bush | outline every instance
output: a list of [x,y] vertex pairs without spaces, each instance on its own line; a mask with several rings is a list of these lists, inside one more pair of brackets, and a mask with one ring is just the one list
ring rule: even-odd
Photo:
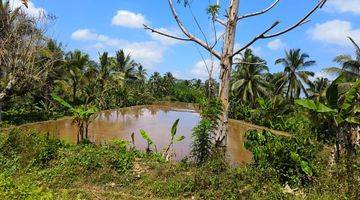
[[258,131],[254,130],[246,133],[246,138],[245,147],[252,151],[255,163],[254,162],[255,167],[263,171],[267,171],[271,170],[276,173],[280,182],[284,184],[286,183],[293,186],[305,185],[311,182],[316,175],[316,170],[314,162],[318,153],[322,147],[305,136],[289,137],[276,137],[271,132],[265,131]]
[[18,180],[16,181],[9,177],[3,174],[0,174],[0,199],[5,200],[10,199],[8,200],[17,199],[41,199],[45,200],[49,199],[54,199],[54,196],[52,192],[47,189],[40,187],[34,185],[32,180],[26,179]]
[[212,151],[214,147],[213,142],[215,138],[215,133],[214,133],[218,126],[218,123],[220,119],[220,115],[222,110],[222,103],[216,99],[207,99],[202,101],[200,105],[201,109],[201,115],[202,119],[197,127],[194,128],[192,134],[193,141],[192,146],[192,155],[195,159],[196,163],[201,164],[210,158]]
[[213,139],[214,139],[212,134],[213,132],[213,125],[211,121],[209,120],[201,120],[198,126],[193,129],[192,136],[193,140],[192,149],[191,155],[195,158],[195,162],[200,164],[209,159],[211,155],[213,146]]

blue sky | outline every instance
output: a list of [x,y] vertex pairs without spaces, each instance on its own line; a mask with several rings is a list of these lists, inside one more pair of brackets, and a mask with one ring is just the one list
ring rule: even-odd
[[[181,36],[181,33],[172,17],[166,0],[36,0],[32,0],[28,12],[34,15],[39,12],[53,13],[58,19],[49,27],[48,34],[66,46],[66,50],[80,49],[89,53],[92,58],[96,59],[99,52],[108,51],[111,55],[118,49],[124,49],[129,53],[139,62],[143,63],[150,73],[157,71],[164,73],[169,71],[179,78],[206,78],[206,70],[200,54],[207,60],[210,55],[192,43],[178,42],[156,36],[146,32],[140,25],[145,22],[153,27]],[[283,36],[268,40],[259,41],[252,46],[254,52],[265,59],[272,72],[281,71],[283,67],[274,65],[274,61],[278,58],[283,57],[285,49],[300,48],[317,61],[317,65],[309,69],[318,72],[316,76],[321,76],[321,68],[337,65],[331,61],[337,54],[353,54],[353,46],[346,40],[346,36],[351,36],[360,43],[360,0],[329,0],[326,6],[311,17],[311,22]],[[270,25],[277,20],[281,21],[278,30],[294,23],[316,4],[317,0],[282,0],[278,6],[265,15],[241,21],[238,26],[237,39],[237,46],[240,46],[257,35]],[[207,38],[213,38],[213,32],[209,18],[206,14],[206,7],[209,2],[215,3],[217,0],[194,0],[191,11],[181,5],[176,4],[177,11],[190,31],[199,37],[203,38],[192,19],[191,12],[196,16],[204,31]],[[271,4],[274,0],[241,0],[240,14],[261,10]],[[229,0],[221,0],[222,14]],[[15,7],[20,0],[12,0]],[[219,24],[216,29],[221,33],[222,29]]]

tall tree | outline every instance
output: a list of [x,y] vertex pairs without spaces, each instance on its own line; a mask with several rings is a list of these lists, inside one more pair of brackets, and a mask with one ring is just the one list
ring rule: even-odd
[[[14,9],[10,7],[9,1],[0,1],[0,115],[1,113],[1,105],[10,97],[13,92],[15,87],[17,87],[21,90],[25,88],[33,88],[36,84],[34,83],[42,83],[46,78],[48,70],[50,69],[54,60],[45,58],[41,54],[46,48],[47,39],[44,35],[44,31],[36,26],[35,21],[17,8]],[[1,120],[1,114],[0,116],[0,122]]]
[[175,84],[175,80],[176,80],[174,76],[173,77],[172,73],[168,72],[163,76],[163,81],[162,79],[163,84],[162,84],[163,86],[165,95],[171,95],[173,87]]
[[[259,40],[273,38],[291,31],[309,21],[308,18],[325,4],[328,0],[319,0],[314,7],[297,22],[285,29],[275,33],[269,33],[280,24],[280,21],[276,21],[254,38],[238,49],[234,48],[237,31],[237,22],[266,13],[276,6],[281,0],[275,0],[274,3],[265,9],[258,12],[251,13],[240,16],[239,11],[240,0],[223,1],[230,4],[224,9],[225,13],[226,19],[219,19],[220,5],[220,0],[217,0],[216,4],[210,4],[208,8],[208,13],[211,17],[211,21],[213,25],[215,34],[215,41],[209,41],[203,31],[197,19],[193,16],[197,26],[206,40],[202,40],[191,33],[186,27],[176,11],[173,0],[168,0],[168,1],[172,15],[185,37],[180,37],[176,35],[172,35],[144,24],[144,28],[160,35],[174,39],[184,41],[194,42],[206,50],[214,57],[220,61],[220,80],[219,99],[221,100],[224,107],[220,120],[217,133],[215,138],[217,147],[225,147],[228,128],[229,95],[230,89],[231,71],[234,57],[252,45]],[[219,24],[225,28],[225,33],[217,37],[215,23]],[[178,0],[178,2],[183,2],[186,7],[191,7],[191,1],[187,0]],[[225,40],[222,42],[218,42],[221,40]],[[221,46],[218,44],[224,44]]]
[[145,83],[145,82],[147,78],[147,70],[142,66],[144,65],[138,64],[137,63],[137,68],[135,73],[135,77],[140,81],[143,83]]
[[307,60],[309,57],[309,55],[305,53],[301,53],[301,49],[293,49],[289,51],[285,51],[285,57],[279,59],[275,61],[275,64],[281,64],[284,66],[284,70],[282,74],[276,83],[277,89],[277,93],[284,91],[286,98],[290,99],[293,102],[295,98],[299,98],[301,91],[308,97],[307,89],[306,89],[304,84],[309,84],[310,82],[309,77],[314,76],[313,72],[304,70],[308,67],[315,65],[316,62],[312,60]]
[[344,74],[349,81],[355,81],[355,79],[360,77],[360,48],[358,44],[350,37],[349,38],[350,42],[351,41],[355,48],[355,58],[353,59],[351,55],[339,55],[333,60],[343,66],[341,68],[335,67],[326,68],[325,71],[326,72],[330,74],[335,74],[337,75]]
[[316,80],[311,83],[310,84],[308,90],[309,98],[313,100],[315,100],[321,102],[325,102],[326,100],[326,96],[327,88],[329,87],[330,83],[330,81],[326,78],[317,78]]
[[249,103],[254,106],[257,98],[270,96],[270,85],[266,79],[266,75],[269,70],[264,60],[257,56],[252,53],[253,50],[247,49],[240,59],[237,60],[238,64],[235,66],[235,70],[232,75],[233,84],[232,85],[232,91],[235,96],[243,102]]
[[135,62],[131,57],[130,54],[126,54],[123,50],[120,50],[116,52],[116,59],[115,70],[118,72],[124,73],[125,79],[128,80],[133,80],[137,78],[134,75],[136,63]]
[[77,97],[77,93],[80,87],[84,77],[84,72],[89,63],[89,56],[86,54],[80,51],[77,50],[73,52],[69,52],[66,56],[65,61],[66,59],[66,66],[68,71],[67,80],[68,84],[70,84],[71,88],[72,100],[73,104],[75,102]]
[[108,56],[108,52],[104,52],[104,53],[100,55],[99,59],[100,63],[99,70],[99,74],[98,79],[100,83],[100,91],[103,91],[105,86],[105,84],[109,79],[111,75],[111,71],[112,59]]
[[152,92],[152,94],[158,97],[162,97],[163,96],[162,79],[162,78],[159,72],[154,72],[149,79],[148,83],[150,91]]
[[50,96],[55,84],[55,81],[60,80],[62,79],[64,70],[64,53],[62,49],[62,45],[61,43],[57,44],[54,40],[49,40],[51,41],[48,41],[46,46],[41,53],[40,58],[43,62],[39,64],[41,65],[45,65],[42,63],[46,63],[49,61],[54,60],[51,64],[50,70],[48,70],[47,74],[44,80],[44,84],[41,90],[42,92],[42,97],[48,102],[52,101],[51,100],[51,96]]

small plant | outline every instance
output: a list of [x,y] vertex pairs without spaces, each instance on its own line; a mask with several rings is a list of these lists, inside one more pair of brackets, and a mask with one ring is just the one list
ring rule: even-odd
[[[181,119],[177,119],[172,126],[170,134],[171,134],[170,142],[169,144],[164,150],[162,154],[163,157],[167,160],[169,160],[171,155],[170,152],[171,147],[173,146],[175,142],[179,142],[185,139],[185,136],[182,135],[178,137],[176,137],[177,133],[178,124],[180,120]],[[147,147],[146,151],[149,153],[152,152],[151,147],[152,145],[154,148],[156,153],[157,151],[158,153],[157,147],[154,142],[150,137],[148,133],[145,131],[141,129],[140,132],[140,134],[142,137],[147,143]]]
[[152,145],[154,148],[156,153],[157,151],[157,147],[153,140],[152,140],[147,132],[142,129],[140,130],[140,134],[145,141],[147,142],[147,146],[146,150],[148,153],[152,152],[151,147]]
[[54,114],[55,112],[55,108],[51,103],[47,103],[47,102],[41,100],[39,103],[39,106],[35,106],[35,110],[36,109],[41,112],[43,112],[46,116],[48,118]]
[[192,133],[193,141],[191,154],[194,157],[197,164],[202,164],[210,158],[211,156],[214,144],[213,144],[215,132],[218,126],[218,123],[220,119],[220,115],[222,111],[222,104],[219,100],[212,98],[206,99],[201,102],[201,115],[202,119],[197,127],[194,128]]
[[168,159],[169,161],[170,154],[169,152],[171,148],[174,144],[174,142],[180,142],[185,139],[185,136],[182,135],[176,138],[175,137],[177,133],[178,124],[180,120],[178,119],[177,119],[172,126],[171,131],[171,137],[169,145],[167,146],[163,153],[163,157],[165,157],[167,161]]
[[73,117],[73,123],[78,127],[77,142],[78,143],[89,139],[88,134],[88,129],[90,124],[94,118],[94,114],[98,112],[98,109],[93,107],[88,108],[87,106],[82,106],[75,108],[68,103],[60,97],[54,94],[52,96],[54,100],[58,102],[60,104],[68,109],[72,113]]
[[198,126],[193,129],[193,133],[192,134],[193,140],[191,153],[194,158],[196,163],[201,164],[203,163],[211,157],[212,150],[213,146],[213,124],[210,120],[206,119],[205,120],[201,120]]

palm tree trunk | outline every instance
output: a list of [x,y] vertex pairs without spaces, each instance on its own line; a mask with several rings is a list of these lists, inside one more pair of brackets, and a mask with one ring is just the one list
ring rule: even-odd
[[72,93],[72,100],[74,104],[76,100],[76,94],[77,88],[76,84],[73,84]]
[[0,102],[0,124],[2,121],[2,102]]
[[219,94],[219,98],[223,105],[223,109],[222,113],[220,117],[220,121],[218,129],[216,135],[216,147],[226,147],[227,143],[228,123],[229,102],[230,84],[231,72],[233,61],[232,62],[233,57],[236,31],[238,11],[239,9],[239,0],[231,0],[230,3],[229,10],[228,23],[226,29],[226,33],[223,51],[224,51],[221,60],[220,64],[221,70],[220,77],[221,81]]
[[89,124],[87,121],[85,124],[85,137],[87,141],[89,137],[88,136],[88,130]]
[[348,193],[348,198],[351,199],[355,197],[355,193],[354,182],[355,182],[354,171],[355,171],[353,166],[355,159],[355,155],[356,151],[355,146],[352,142],[352,137],[354,128],[350,125],[346,127],[345,126],[343,133],[344,141],[345,145],[345,149],[346,153],[345,152],[346,160],[346,166],[347,180],[348,190],[347,195]]

